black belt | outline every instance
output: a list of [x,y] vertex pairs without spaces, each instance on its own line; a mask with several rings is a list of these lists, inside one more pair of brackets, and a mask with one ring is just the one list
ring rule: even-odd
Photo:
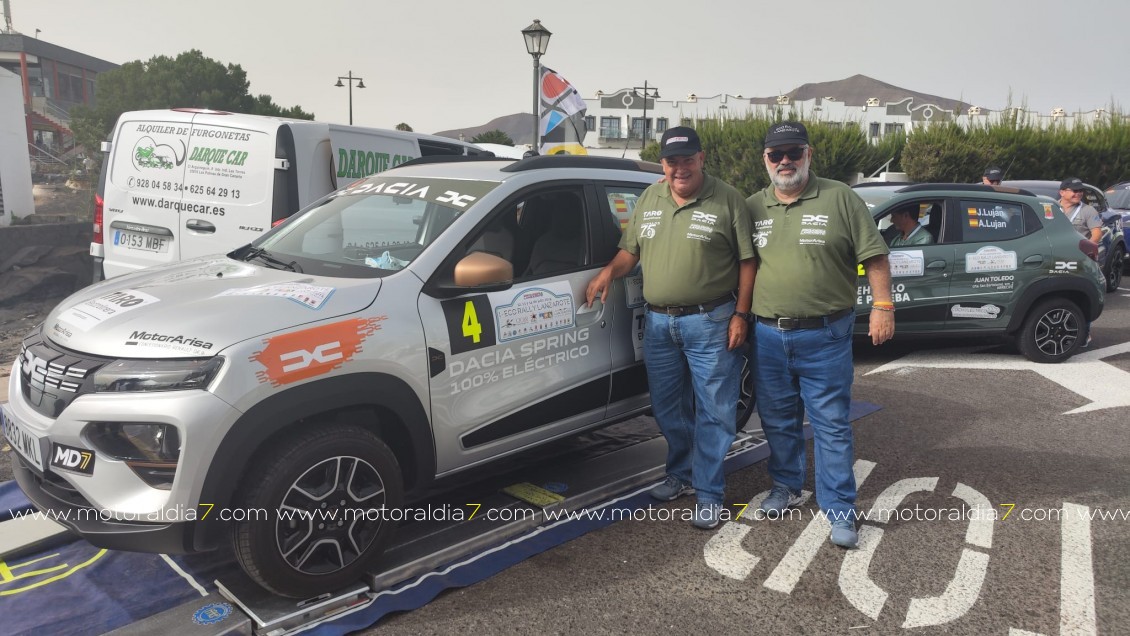
[[846,308],[822,317],[806,318],[798,318],[786,317],[770,318],[757,316],[757,321],[781,330],[812,329],[825,327],[827,323],[835,321],[848,315],[852,310],[852,308]]
[[731,292],[718,298],[696,305],[674,306],[661,306],[650,304],[646,305],[651,311],[664,314],[671,316],[678,316],[691,315],[701,313],[706,313],[720,306],[736,300]]

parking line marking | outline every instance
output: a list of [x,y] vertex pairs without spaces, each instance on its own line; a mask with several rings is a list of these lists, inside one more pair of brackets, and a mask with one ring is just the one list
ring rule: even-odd
[[[820,548],[825,542],[830,531],[830,524],[824,515],[820,514],[814,516],[764,583],[765,587],[787,594],[790,594]],[[876,464],[866,460],[856,460],[853,468],[857,489],[861,486]]]
[[752,529],[750,525],[738,523],[726,523],[709,539],[704,547],[704,557],[707,565],[724,576],[737,580],[746,580],[761,559],[741,548],[741,543]]
[[985,549],[991,549],[994,524],[994,509],[988,499],[980,491],[959,482],[953,492],[953,496],[962,499],[972,509],[965,539],[966,543]]
[[1090,514],[1089,506],[1064,502],[1062,506],[1061,525],[1061,581],[1060,636],[1092,636],[1097,633]]
[[177,564],[166,554],[160,554],[159,556],[178,574],[183,578],[203,596],[207,596],[208,594],[207,590],[203,587],[189,574]]
[[888,513],[895,510],[908,495],[915,492],[929,492],[934,490],[938,480],[937,476],[928,478],[907,478],[898,481],[885,488],[876,500],[864,519],[871,521],[886,523],[888,519],[884,517],[884,510]]
[[883,529],[873,526],[861,526],[859,530],[859,538],[858,549],[846,551],[840,571],[838,582],[841,591],[847,600],[858,610],[873,620],[877,620],[889,594],[875,583],[868,575],[868,570],[875,551],[884,533]]
[[977,601],[987,570],[989,555],[968,549],[963,549],[955,574],[941,595],[934,597],[920,597],[912,598],[902,627],[907,628],[940,625],[953,621],[967,613]]

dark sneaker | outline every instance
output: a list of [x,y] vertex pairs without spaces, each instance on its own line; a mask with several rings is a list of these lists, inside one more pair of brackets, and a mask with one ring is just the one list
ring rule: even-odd
[[856,549],[858,546],[858,533],[853,522],[845,519],[840,519],[833,522],[830,535],[830,540],[833,544],[848,549]]
[[695,491],[690,485],[683,482],[676,477],[668,475],[663,483],[650,490],[649,493],[653,498],[662,501],[670,501],[685,495],[693,494]]
[[692,523],[696,528],[709,530],[715,528],[719,523],[722,505],[714,503],[697,503]]
[[801,497],[799,493],[794,493],[785,486],[775,485],[771,490],[768,496],[764,499],[760,505],[760,509],[763,513],[770,514],[779,515],[789,508],[795,506],[801,502]]

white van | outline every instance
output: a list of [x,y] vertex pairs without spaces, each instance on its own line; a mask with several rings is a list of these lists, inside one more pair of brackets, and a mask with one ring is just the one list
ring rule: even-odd
[[106,177],[101,210],[96,207],[91,253],[95,260],[95,278],[115,276],[144,268],[209,254],[222,253],[251,242],[270,227],[315,200],[362,177],[379,172],[424,155],[463,155],[484,153],[478,146],[447,138],[414,133],[197,109],[123,112],[117,123],[102,174]]

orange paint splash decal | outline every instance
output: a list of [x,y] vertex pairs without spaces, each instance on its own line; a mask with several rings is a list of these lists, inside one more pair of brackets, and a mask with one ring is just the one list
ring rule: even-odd
[[376,331],[380,329],[380,324],[387,316],[374,317],[349,319],[304,330],[275,336],[264,340],[265,348],[249,357],[251,361],[259,362],[265,369],[255,373],[260,382],[270,382],[274,387],[307,379],[333,371],[362,351],[362,343]]

